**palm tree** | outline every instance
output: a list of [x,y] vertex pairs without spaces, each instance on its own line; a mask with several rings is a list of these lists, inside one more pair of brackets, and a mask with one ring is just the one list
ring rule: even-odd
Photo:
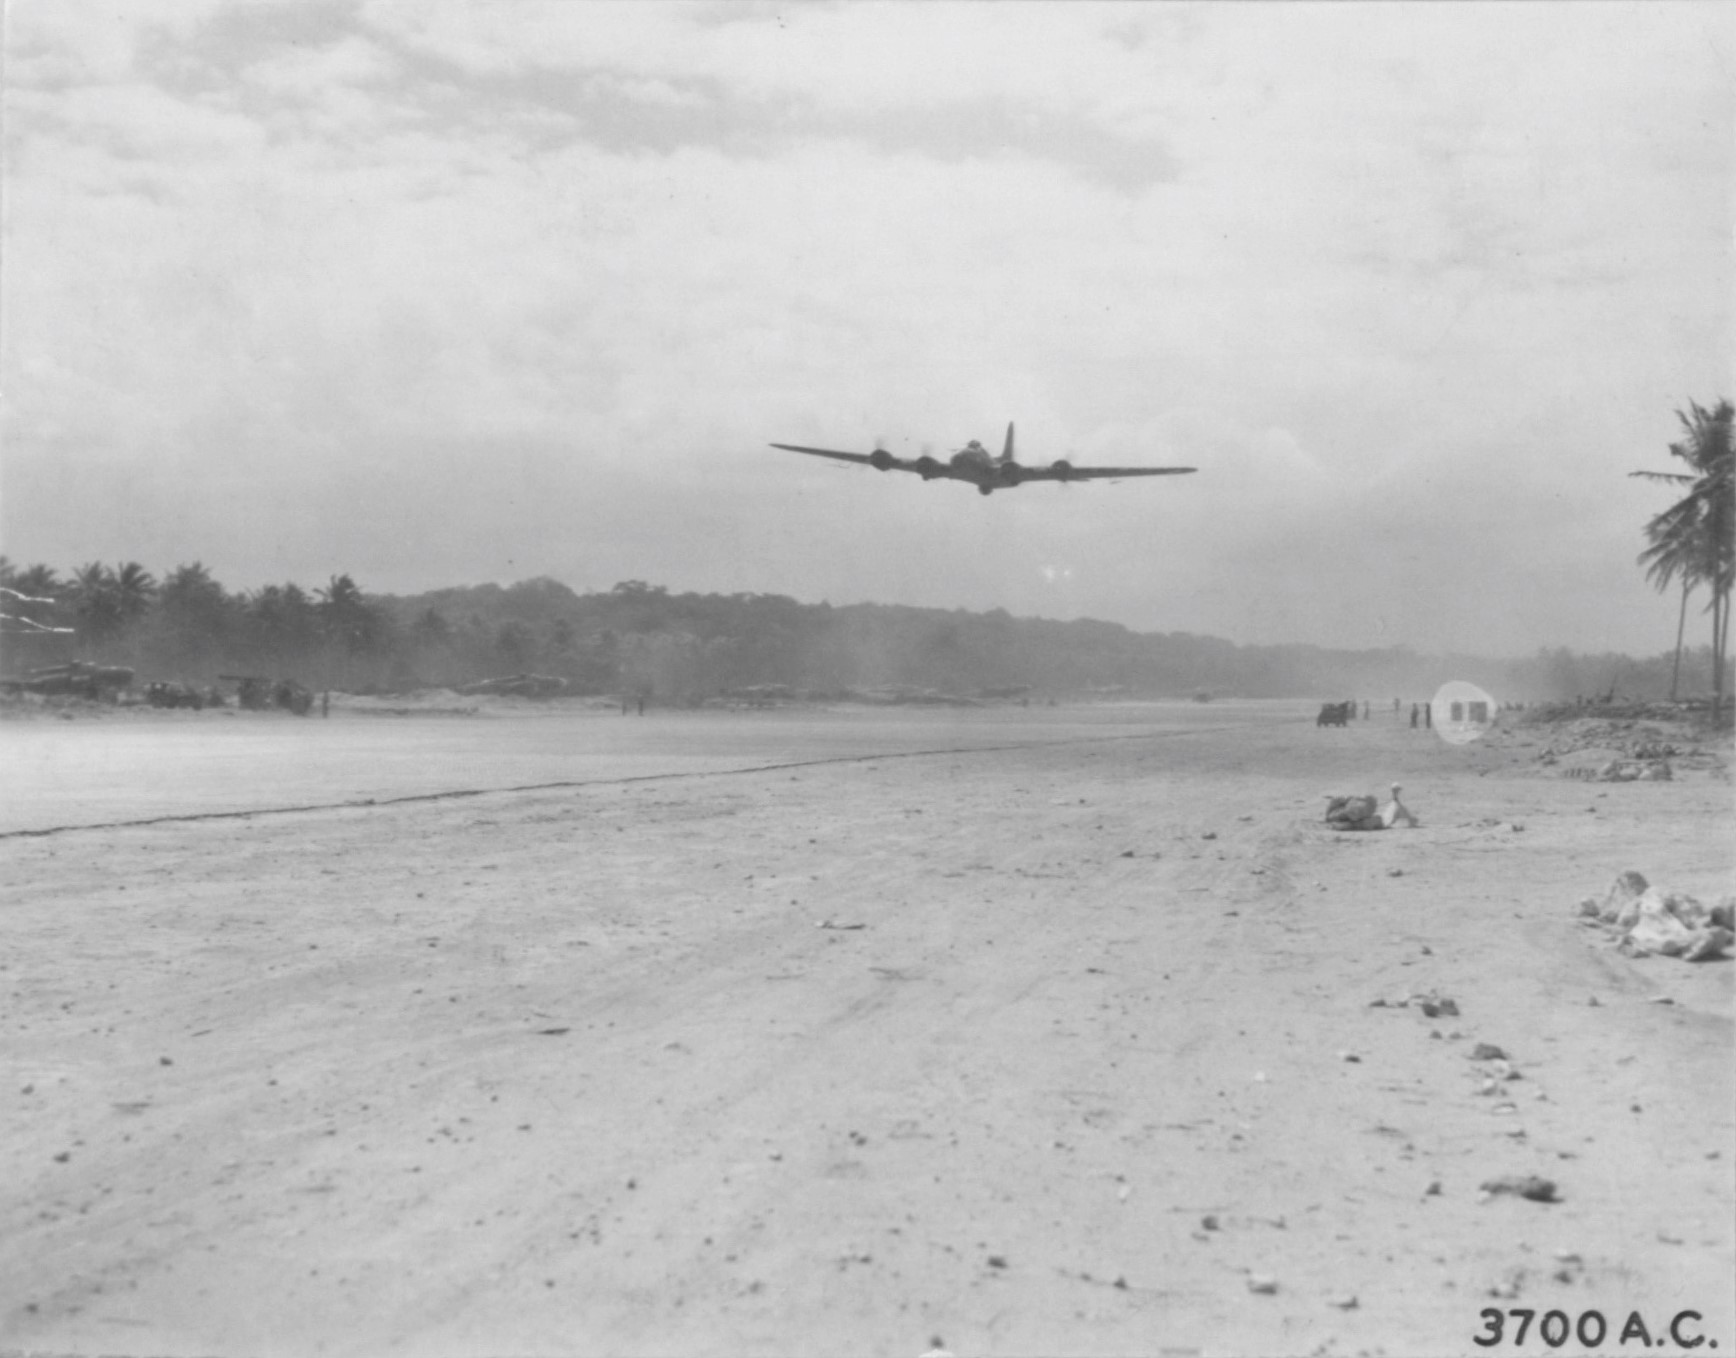
[[1633,476],[1686,488],[1683,498],[1648,521],[1645,531],[1650,546],[1637,559],[1660,591],[1679,577],[1684,591],[1676,651],[1678,671],[1687,594],[1698,585],[1706,585],[1712,594],[1714,717],[1722,721],[1730,596],[1736,571],[1736,484],[1732,481],[1733,427],[1736,423],[1736,408],[1727,398],[1709,411],[1690,401],[1690,414],[1677,413],[1687,437],[1669,446],[1670,453],[1686,462],[1691,471],[1675,473],[1636,471]]
[[148,610],[156,592],[156,581],[138,562],[128,562],[111,569],[99,562],[91,562],[75,570],[72,583],[74,609],[88,636],[95,642],[105,641],[125,631]]
[[318,643],[319,617],[314,600],[299,586],[291,582],[283,585],[267,585],[248,596],[245,603],[245,614],[249,664],[265,670],[286,666],[292,671],[306,667]]
[[79,626],[80,640],[93,648],[101,648],[119,629],[119,616],[113,573],[101,562],[92,562],[75,569],[73,577],[73,603]]
[[57,601],[66,589],[54,568],[39,563],[19,570],[8,563],[4,583],[9,591],[8,600],[9,610],[18,620],[43,629],[53,622],[58,605]]
[[55,570],[48,565],[38,563],[20,570],[9,569],[7,583],[19,593],[40,598],[52,597],[64,587]]
[[123,629],[135,622],[149,609],[157,590],[157,580],[138,562],[126,562],[113,569],[112,578],[117,609]]
[[376,649],[383,638],[383,617],[371,606],[351,576],[346,573],[332,576],[327,586],[316,590],[315,610],[329,648],[337,650],[342,656],[342,674],[345,687],[353,687],[356,657]]
[[343,643],[349,651],[359,649],[365,637],[367,608],[362,593],[348,573],[332,576],[328,586],[315,590],[318,601],[316,609],[328,636]]
[[167,667],[198,672],[220,667],[229,650],[240,608],[200,561],[179,565],[165,577],[158,591],[153,621],[158,663]]
[[0,658],[10,668],[73,658],[61,638],[76,633],[76,628],[64,625],[68,620],[63,604],[66,588],[52,568],[38,563],[21,570],[0,556],[0,637],[7,639]]

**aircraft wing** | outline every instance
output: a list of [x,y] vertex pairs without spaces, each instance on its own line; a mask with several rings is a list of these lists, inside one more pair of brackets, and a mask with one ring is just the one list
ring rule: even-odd
[[1190,474],[1196,472],[1196,467],[1075,467],[1068,465],[1020,466],[1019,481],[1046,480],[1066,481],[1149,476]]
[[883,450],[877,450],[873,455],[797,445],[773,443],[769,446],[783,450],[871,466],[883,470],[918,471],[915,462],[898,458]]

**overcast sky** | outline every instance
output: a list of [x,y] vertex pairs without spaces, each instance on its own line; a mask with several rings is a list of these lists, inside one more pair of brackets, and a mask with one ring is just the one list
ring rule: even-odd
[[[1716,4],[967,4],[103,3],[11,0],[6,9],[4,420],[0,547],[14,562],[203,561],[231,589],[345,573],[380,593],[552,575],[583,591],[635,578],[687,589],[987,609],[1268,641],[1526,654],[1545,644],[1652,654],[1673,644],[1677,601],[1654,593],[1632,562],[1668,493],[1624,473],[1669,464],[1678,408],[1732,394],[1736,7]],[[1196,465],[1197,476],[996,493],[779,453],[770,440],[944,455],[974,437],[995,447],[1012,419],[1023,460]]]

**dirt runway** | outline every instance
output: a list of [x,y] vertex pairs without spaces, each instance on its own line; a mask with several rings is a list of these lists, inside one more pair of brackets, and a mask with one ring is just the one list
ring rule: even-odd
[[[1000,740],[987,718],[965,748],[927,755],[853,735],[846,761],[298,812],[0,838],[4,886],[0,1348],[97,1354],[922,1354],[1433,1354],[1552,1351],[1536,1336],[1484,1350],[1485,1308],[1603,1314],[1615,1336],[1633,1312],[1669,1347],[1669,1323],[1733,1348],[1732,965],[1618,956],[1573,910],[1625,868],[1708,898],[1731,889],[1730,784],[1707,774],[1600,788],[1552,776],[1523,732],[1459,748],[1381,720],[1338,731],[1225,703],[1203,718]],[[1383,790],[1397,781],[1419,829],[1343,835],[1321,825],[1322,792]],[[1529,1173],[1555,1181],[1560,1202],[1481,1195],[1484,1180]],[[714,718],[732,759],[754,754],[737,718]],[[1429,992],[1455,1001],[1456,1017],[1396,1003]],[[1477,1044],[1499,1045],[1517,1079],[1495,1079]],[[703,754],[707,725],[694,719],[684,751]]]

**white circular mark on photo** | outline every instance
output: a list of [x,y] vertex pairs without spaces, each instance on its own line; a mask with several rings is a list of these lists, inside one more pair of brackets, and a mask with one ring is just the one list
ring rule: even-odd
[[1493,726],[1499,705],[1493,697],[1477,686],[1464,681],[1453,680],[1442,685],[1429,703],[1434,731],[1444,740],[1453,744],[1465,744],[1477,739]]

